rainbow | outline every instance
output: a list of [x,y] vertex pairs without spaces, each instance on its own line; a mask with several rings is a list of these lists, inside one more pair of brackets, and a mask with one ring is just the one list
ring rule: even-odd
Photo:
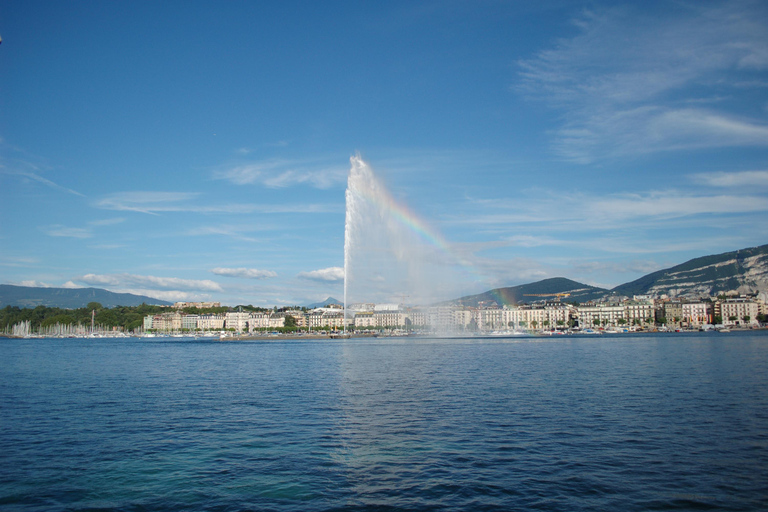
[[[374,175],[366,163],[358,155],[350,158],[352,164],[347,189],[368,203],[373,205],[381,211],[391,214],[394,219],[407,228],[421,239],[439,250],[449,258],[457,263],[472,275],[479,275],[473,264],[458,254],[452,248],[442,235],[433,229],[406,206],[396,201],[386,189]],[[360,187],[354,185],[353,180],[356,173],[366,174],[367,182],[373,185]]]

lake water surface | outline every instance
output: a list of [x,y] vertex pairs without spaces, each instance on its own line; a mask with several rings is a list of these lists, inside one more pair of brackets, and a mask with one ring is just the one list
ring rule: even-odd
[[643,335],[506,339],[358,339],[331,341],[214,342],[129,340],[0,340],[0,510],[273,510],[277,511],[374,510],[709,510],[748,511],[768,510],[768,332]]

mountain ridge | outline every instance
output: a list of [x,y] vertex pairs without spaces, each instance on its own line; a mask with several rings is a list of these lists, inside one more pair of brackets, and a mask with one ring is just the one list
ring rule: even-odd
[[98,288],[66,288],[44,287],[32,287],[0,284],[0,307],[13,306],[24,308],[33,308],[37,306],[56,307],[67,309],[75,309],[84,307],[91,302],[96,302],[107,308],[119,306],[138,306],[144,303],[148,304],[169,306],[174,303],[146,296],[124,293],[117,293]]
[[536,295],[546,295],[537,300],[556,297],[558,293],[569,293],[563,300],[581,302],[604,298],[608,296],[663,295],[670,297],[694,297],[733,293],[768,292],[768,244],[764,245],[694,258],[678,265],[653,272],[635,280],[609,289],[595,287],[561,277],[551,278],[532,283],[495,289],[441,303],[469,306],[477,306],[480,302],[492,301],[501,306],[514,304],[518,302],[533,302]]

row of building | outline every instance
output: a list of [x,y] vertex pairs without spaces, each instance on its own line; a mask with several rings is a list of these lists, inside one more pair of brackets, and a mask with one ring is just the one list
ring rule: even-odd
[[631,300],[573,305],[556,301],[514,306],[483,305],[479,307],[440,306],[420,308],[413,308],[395,304],[357,304],[349,306],[346,317],[342,306],[332,306],[305,311],[299,309],[276,312],[230,312],[219,314],[199,315],[185,314],[180,311],[146,316],[143,329],[161,331],[218,331],[226,329],[242,333],[276,329],[292,325],[302,330],[325,329],[343,329],[374,330],[391,328],[487,331],[523,329],[608,328],[647,328],[659,324],[675,327],[694,328],[709,324],[721,324],[729,326],[758,324],[758,316],[767,314],[765,295],[696,301],[676,300],[657,300],[647,296],[636,296]]

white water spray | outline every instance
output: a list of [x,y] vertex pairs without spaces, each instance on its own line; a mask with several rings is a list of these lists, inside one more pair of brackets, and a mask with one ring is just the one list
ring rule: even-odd
[[358,154],[349,158],[351,163],[345,197],[346,204],[344,242],[344,325],[346,329],[348,307],[356,302],[378,302],[422,304],[452,298],[450,288],[457,284],[456,258],[446,253],[446,249],[436,242],[433,230],[427,230],[426,224],[413,214],[400,202],[396,201],[370,167]]

